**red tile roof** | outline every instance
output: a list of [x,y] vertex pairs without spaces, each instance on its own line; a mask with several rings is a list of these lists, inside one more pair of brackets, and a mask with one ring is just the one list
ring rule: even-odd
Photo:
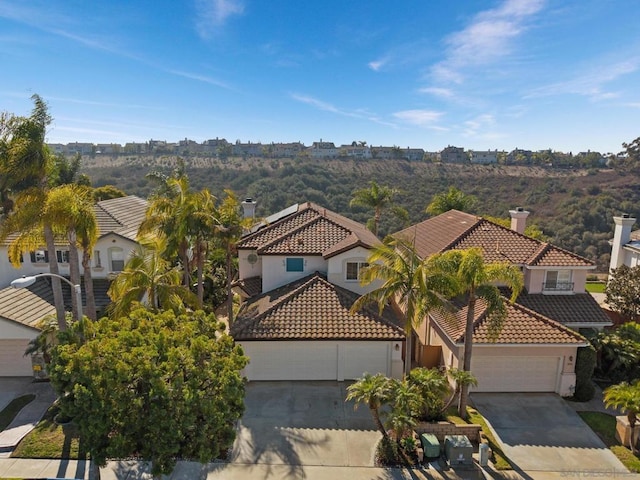
[[531,294],[523,293],[517,298],[517,303],[570,327],[573,324],[592,324],[611,325],[611,320],[590,293],[566,295],[553,295]]
[[315,274],[249,300],[242,306],[237,318],[230,328],[231,335],[237,340],[404,340],[404,335],[400,321],[388,308],[380,316],[377,310],[366,308],[353,314],[348,312],[359,295],[328,282],[320,273]]
[[[586,340],[578,333],[549,318],[544,316],[517,303],[511,304],[505,299],[507,314],[497,334],[490,331],[491,322],[486,314],[486,303],[482,300],[477,301],[475,311],[473,344],[568,344],[572,345],[585,344]],[[466,321],[467,308],[464,304],[454,314],[446,315],[439,313],[433,313],[432,318],[451,339],[455,344],[463,344]]]
[[593,263],[584,258],[548,243],[536,240],[479,217],[455,210],[450,211],[424,221],[394,234],[395,237],[403,238],[415,244],[416,250],[421,257],[425,258],[433,254],[453,249],[466,249],[472,247],[480,247],[487,262],[507,262],[519,265],[536,266],[583,267],[594,267]]
[[371,247],[379,242],[376,236],[361,224],[313,203],[308,202],[298,206],[294,212],[245,236],[238,245],[238,249],[255,249],[259,255],[285,255],[289,254],[304,255],[322,255],[325,259],[357,246]]

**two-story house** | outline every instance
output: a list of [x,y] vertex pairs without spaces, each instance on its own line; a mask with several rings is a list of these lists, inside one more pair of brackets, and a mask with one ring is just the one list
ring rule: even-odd
[[379,243],[378,239],[361,224],[310,202],[295,205],[267,218],[246,234],[238,244],[239,278],[234,287],[244,300],[241,308],[229,331],[251,360],[244,373],[249,380],[335,380],[356,379],[366,372],[398,377],[402,374],[402,358],[404,334],[399,319],[389,310],[367,309],[351,314],[349,310],[357,298],[376,286],[362,287],[359,282],[360,269],[366,265],[370,248]]
[[[20,268],[14,268],[8,260],[7,248],[12,236],[4,244],[0,245],[0,376],[27,376],[32,374],[31,358],[23,356],[29,342],[39,334],[39,323],[46,315],[55,315],[55,310],[50,277],[39,278],[31,287],[16,290],[10,286],[11,281],[22,276],[29,276],[49,272],[49,258],[45,246],[23,254]],[[110,279],[124,268],[125,262],[137,244],[136,239],[139,226],[144,218],[147,205],[146,200],[133,196],[129,196],[97,202],[94,207],[99,229],[99,236],[92,255],[92,274],[97,310],[103,310],[109,302],[106,294]],[[69,247],[61,241],[56,248],[56,256],[59,263],[60,274],[68,278],[69,272]],[[66,310],[71,311],[71,293],[67,284],[62,282]]]
[[[485,392],[554,392],[569,397],[575,387],[575,361],[578,348],[589,344],[578,332],[582,329],[599,329],[612,324],[592,296],[585,291],[586,275],[596,267],[591,261],[545,242],[528,237],[523,234],[529,212],[520,208],[511,211],[512,221],[511,228],[506,228],[474,215],[452,210],[398,232],[394,236],[413,242],[418,253],[422,258],[452,249],[481,248],[486,262],[505,262],[519,266],[524,274],[524,290],[513,305],[509,305],[502,329],[496,339],[489,335],[488,323],[482,303],[476,308],[474,325],[472,371],[480,383],[474,391]],[[466,306],[462,301],[454,315],[431,314],[414,332],[414,363],[427,366],[461,367],[463,359]],[[505,291],[505,302],[509,295]]]

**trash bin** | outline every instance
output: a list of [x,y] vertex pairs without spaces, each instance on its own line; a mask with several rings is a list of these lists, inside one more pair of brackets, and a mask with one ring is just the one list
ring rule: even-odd
[[484,467],[488,466],[489,456],[490,449],[488,444],[486,443],[481,443],[479,446],[479,462],[480,466]]
[[420,435],[420,439],[422,447],[423,448],[425,457],[430,458],[436,458],[440,456],[440,445],[436,435],[424,433]]

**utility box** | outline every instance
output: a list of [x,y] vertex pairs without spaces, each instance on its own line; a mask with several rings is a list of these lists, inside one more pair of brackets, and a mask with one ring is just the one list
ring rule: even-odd
[[428,458],[436,458],[440,456],[440,444],[437,438],[434,434],[422,433],[420,437],[421,444],[424,451],[424,456]]
[[481,467],[485,467],[488,466],[490,453],[490,448],[488,444],[486,443],[481,443],[479,446],[479,463]]
[[457,465],[473,465],[473,446],[467,437],[463,435],[446,435],[444,444],[445,454],[449,464],[452,466]]

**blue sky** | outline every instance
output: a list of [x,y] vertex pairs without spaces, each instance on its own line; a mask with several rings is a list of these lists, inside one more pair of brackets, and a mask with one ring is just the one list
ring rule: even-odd
[[321,139],[339,144],[365,140],[370,145],[414,146],[433,151],[452,145],[473,149],[551,148],[555,150],[615,152],[640,135],[640,3],[636,0],[498,0],[494,1],[408,0],[397,1],[201,0],[86,1],[82,0],[1,0],[0,5],[0,110],[27,115],[31,108],[30,94],[39,93],[49,104],[54,120],[48,134],[48,142],[126,143],[132,141],[225,138],[230,141],[275,142],[300,141],[308,145]]

